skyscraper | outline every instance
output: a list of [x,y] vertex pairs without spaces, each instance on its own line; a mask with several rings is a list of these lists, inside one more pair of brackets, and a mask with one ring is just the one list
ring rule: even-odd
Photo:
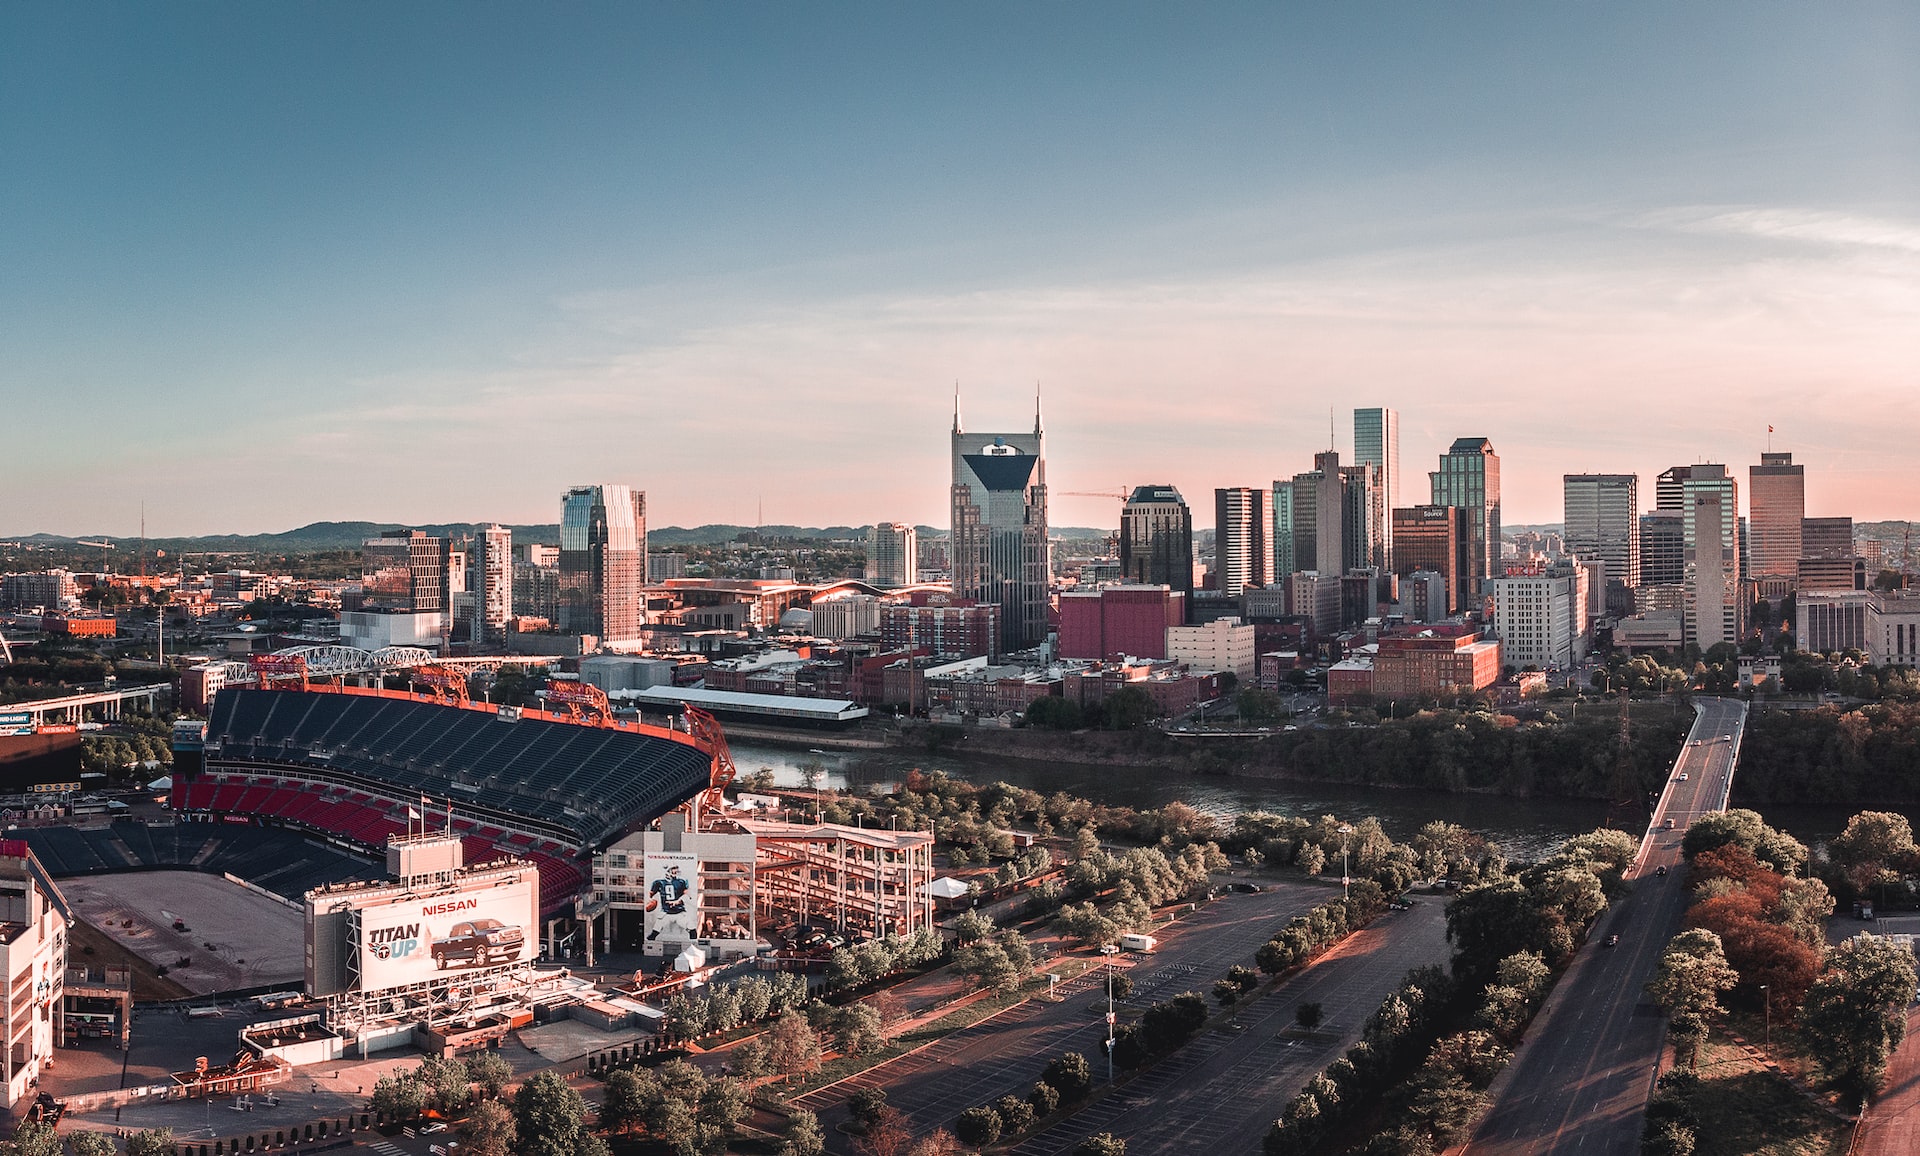
[[1641,545],[1638,522],[1637,474],[1568,474],[1563,476],[1563,537],[1568,551],[1584,559],[1597,559],[1604,562],[1608,585],[1632,589],[1641,582]]
[[1044,440],[1038,401],[1032,434],[968,434],[963,430],[956,398],[951,440],[951,544],[954,596],[998,606],[1002,649],[1012,651],[1039,646],[1046,641],[1048,622],[1049,555]]
[[1685,518],[1681,510],[1661,508],[1644,514],[1639,518],[1640,550],[1640,586],[1677,586],[1685,581],[1686,557]]
[[1446,607],[1432,617],[1436,619],[1460,611],[1467,595],[1470,543],[1466,511],[1456,507],[1427,505],[1393,510],[1395,537],[1395,562],[1398,572],[1404,577],[1423,572],[1442,575],[1446,590]]
[[918,549],[917,532],[914,526],[894,523],[878,523],[869,529],[864,577],[880,586],[906,586],[918,583]]
[[1688,576],[1688,641],[1696,642],[1704,650],[1720,642],[1734,642],[1739,638],[1740,600],[1737,596],[1740,552],[1737,479],[1721,464],[1694,464],[1683,484],[1683,536]]
[[1291,480],[1274,480],[1270,494],[1271,540],[1273,559],[1273,577],[1276,584],[1301,568],[1294,553],[1295,535],[1293,504],[1293,484]]
[[1182,609],[1192,601],[1193,585],[1192,517],[1190,509],[1176,488],[1170,485],[1137,486],[1123,507],[1120,540],[1120,566],[1123,583],[1165,585],[1181,595]]
[[1469,598],[1484,594],[1484,586],[1500,569],[1502,535],[1499,459],[1488,439],[1481,437],[1458,438],[1439,460],[1439,470],[1430,473],[1431,505],[1454,506],[1467,510],[1469,538]]
[[446,560],[448,544],[445,539],[414,530],[403,536],[388,536],[364,540],[362,550],[362,580],[363,606],[368,609],[416,612],[441,612],[447,608]]
[[1355,409],[1354,414],[1354,457],[1356,464],[1376,466],[1379,470],[1377,485],[1377,507],[1372,515],[1374,524],[1381,528],[1380,556],[1367,564],[1389,570],[1394,570],[1391,510],[1400,508],[1400,481],[1399,424],[1396,410],[1376,407]]
[[1218,576],[1217,587],[1226,597],[1237,598],[1250,586],[1267,586],[1271,581],[1271,553],[1267,540],[1269,524],[1266,508],[1267,491],[1257,487],[1216,488],[1215,572]]
[[1749,467],[1749,501],[1751,540],[1749,547],[1750,575],[1756,578],[1791,576],[1796,573],[1799,560],[1803,555],[1802,526],[1805,510],[1804,465],[1793,465],[1791,453],[1765,452],[1760,464]]
[[469,639],[477,643],[499,643],[505,640],[507,626],[513,612],[514,571],[511,548],[511,531],[493,523],[475,535],[471,557],[471,611]]
[[1370,568],[1382,571],[1388,554],[1385,543],[1391,532],[1382,524],[1387,511],[1379,482],[1380,468],[1368,463],[1337,467],[1342,497],[1342,572]]
[[564,633],[595,635],[603,641],[638,639],[645,617],[643,588],[647,572],[645,494],[621,484],[576,487],[564,494],[561,520],[559,628]]
[[1665,510],[1684,510],[1684,485],[1691,476],[1693,466],[1678,465],[1667,469],[1658,475],[1656,482],[1656,509]]

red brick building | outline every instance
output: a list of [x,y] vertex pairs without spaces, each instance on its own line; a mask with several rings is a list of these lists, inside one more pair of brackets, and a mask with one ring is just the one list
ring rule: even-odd
[[1484,690],[1497,682],[1501,671],[1500,648],[1498,641],[1484,640],[1475,631],[1448,636],[1423,631],[1419,634],[1381,637],[1373,664],[1373,697],[1377,700],[1402,700],[1449,697]]
[[1134,584],[1109,587],[1098,591],[1062,595],[1059,602],[1059,631],[1060,657],[1069,659],[1108,660],[1123,656],[1160,660],[1166,658],[1166,628],[1185,624],[1185,596],[1165,585]]

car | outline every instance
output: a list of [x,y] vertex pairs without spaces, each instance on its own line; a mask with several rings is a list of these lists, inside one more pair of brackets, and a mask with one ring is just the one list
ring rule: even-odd
[[1685,771],[1681,771],[1678,775],[1678,781],[1684,782],[1689,780],[1689,773]]
[[480,967],[496,962],[510,962],[518,958],[524,943],[524,934],[521,928],[503,924],[499,919],[484,918],[456,923],[446,938],[434,940],[429,949],[437,969],[443,969],[453,966]]
[[1664,865],[1660,865],[1655,868],[1654,874],[1658,877],[1663,877],[1667,875],[1668,871],[1667,867]]
[[1234,893],[1241,893],[1245,894],[1260,893],[1262,889],[1260,885],[1246,882],[1234,882],[1227,885],[1227,890]]
[[449,1126],[444,1122],[436,1120],[420,1126],[417,1131],[423,1134],[432,1134],[447,1131]]
[[1675,820],[1671,818],[1667,818],[1664,823],[1664,829],[1674,829],[1675,825]]
[[1605,941],[1604,946],[1611,948],[1618,946],[1620,939],[1619,934],[1610,934]]

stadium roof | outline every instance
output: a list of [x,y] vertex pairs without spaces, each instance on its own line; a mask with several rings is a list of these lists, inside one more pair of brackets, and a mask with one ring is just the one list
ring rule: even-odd
[[616,700],[654,706],[673,706],[689,703],[717,714],[751,715],[814,722],[847,722],[866,717],[869,709],[848,699],[827,699],[661,686],[642,690],[612,692],[609,697]]
[[576,833],[582,846],[599,845],[674,808],[710,783],[712,755],[689,736],[653,728],[591,726],[515,713],[440,704],[399,692],[345,690],[309,691],[226,688],[216,696],[207,733],[208,766],[254,762],[292,763],[354,776],[401,791],[457,800],[464,807],[480,807],[533,818]]

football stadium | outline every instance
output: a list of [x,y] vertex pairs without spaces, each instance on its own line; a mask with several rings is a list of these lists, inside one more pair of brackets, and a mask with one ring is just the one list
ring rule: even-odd
[[384,856],[390,838],[429,829],[461,835],[466,863],[509,857],[530,861],[540,869],[539,913],[548,920],[568,917],[591,877],[591,853],[644,826],[710,787],[717,765],[712,741],[673,729],[614,721],[602,712],[571,714],[441,700],[434,696],[373,688],[264,682],[258,687],[226,687],[216,695],[197,761],[178,735],[172,806],[185,817],[269,824],[308,831],[375,856]]

